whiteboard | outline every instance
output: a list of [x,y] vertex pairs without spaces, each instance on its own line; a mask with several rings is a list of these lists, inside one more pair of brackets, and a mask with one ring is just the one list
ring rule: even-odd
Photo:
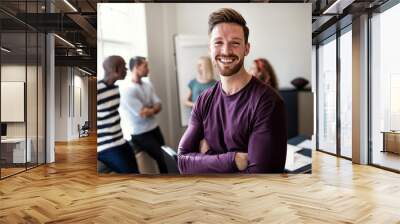
[[1,122],[24,122],[24,116],[25,84],[24,82],[1,82]]
[[179,100],[180,116],[181,126],[183,127],[187,126],[190,116],[191,108],[185,106],[183,102],[189,93],[189,89],[188,85],[190,81],[196,77],[197,69],[197,65],[198,59],[202,56],[208,56],[208,36],[181,35],[176,35],[174,39],[175,47],[175,51],[177,74],[178,94]]

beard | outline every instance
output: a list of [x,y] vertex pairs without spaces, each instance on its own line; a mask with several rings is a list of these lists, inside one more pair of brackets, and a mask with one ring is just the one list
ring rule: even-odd
[[220,57],[222,57],[218,55],[214,57],[213,63],[214,67],[219,71],[219,74],[226,77],[231,76],[239,72],[240,70],[243,66],[244,61],[244,57],[243,57],[239,59],[239,57],[235,55],[230,55],[226,57],[228,57],[235,58],[233,62],[230,64],[224,64],[220,61]]

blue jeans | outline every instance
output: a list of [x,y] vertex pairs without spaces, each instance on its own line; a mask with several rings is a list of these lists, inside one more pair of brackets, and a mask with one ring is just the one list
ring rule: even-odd
[[125,144],[99,152],[98,152],[97,156],[100,161],[102,162],[109,168],[113,171],[119,173],[139,173],[137,166],[135,155],[132,149],[128,143],[126,142]]

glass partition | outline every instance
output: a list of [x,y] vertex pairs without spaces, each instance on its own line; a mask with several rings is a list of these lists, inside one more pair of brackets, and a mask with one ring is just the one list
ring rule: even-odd
[[[7,23],[0,21],[0,44],[1,48],[0,67],[0,89],[1,103],[0,107],[1,115],[0,173],[0,179],[12,175],[27,170],[45,162],[45,94],[46,90],[45,81],[45,61],[46,57],[45,46],[46,42],[44,34],[32,27],[18,20],[11,15],[0,12],[0,20],[7,20]],[[40,13],[44,12],[44,1],[31,1],[7,2],[1,1],[0,7],[15,8],[16,17],[26,16],[25,12],[32,13]]]
[[318,149],[327,152],[336,154],[336,117],[336,47],[336,40],[334,35],[327,41],[319,45],[318,50],[318,120]]
[[27,145],[27,151],[30,152],[28,155],[27,167],[29,168],[33,167],[37,165],[37,161],[38,153],[37,154],[38,146],[37,136],[38,118],[37,120],[38,113],[37,109],[38,101],[37,103],[38,93],[37,83],[38,73],[38,47],[37,49],[38,41],[38,34],[35,32],[27,32],[27,53],[28,51],[27,59],[28,59],[27,63],[26,100],[27,122],[27,140],[26,138]]
[[26,169],[26,162],[30,162],[31,155],[31,151],[26,149],[26,112],[25,108],[26,98],[26,83],[27,67],[26,63],[27,59],[27,50],[26,45],[27,37],[24,31],[19,33],[1,33],[1,39],[2,53],[1,60],[1,104],[0,108],[1,112],[2,136],[1,143],[1,175],[4,177],[20,172]]

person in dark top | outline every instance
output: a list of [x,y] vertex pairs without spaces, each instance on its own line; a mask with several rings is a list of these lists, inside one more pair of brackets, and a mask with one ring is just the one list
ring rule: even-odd
[[247,73],[243,66],[244,58],[248,55],[250,48],[248,41],[249,30],[243,17],[233,9],[224,8],[212,13],[209,18],[209,49],[212,61],[221,78],[213,87],[205,91],[198,99],[193,109],[188,126],[179,144],[178,155],[178,166],[181,173],[186,174],[211,173],[282,173],[285,167],[287,144],[287,126],[285,105],[280,97],[272,87],[263,83],[256,78]]

